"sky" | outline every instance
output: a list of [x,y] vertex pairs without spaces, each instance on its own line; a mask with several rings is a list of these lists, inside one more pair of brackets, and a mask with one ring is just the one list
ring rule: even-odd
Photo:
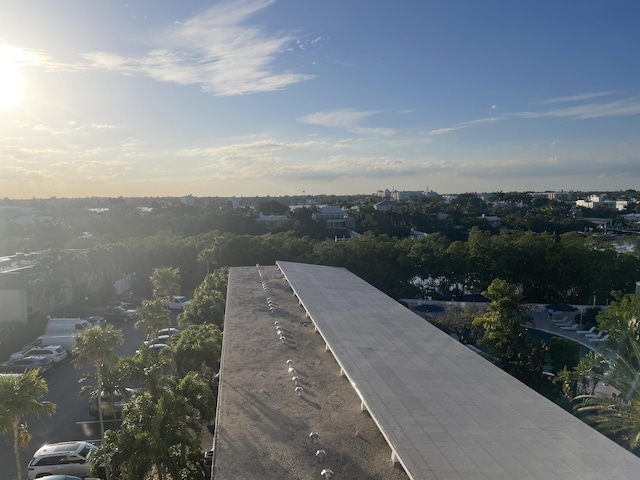
[[17,198],[147,196],[264,196],[334,194],[367,194],[386,189],[434,191],[440,193],[535,191],[555,190],[598,191],[640,189],[640,3],[634,0],[519,0],[232,0],[129,0],[64,0],[34,2],[3,0],[0,22],[0,197]]

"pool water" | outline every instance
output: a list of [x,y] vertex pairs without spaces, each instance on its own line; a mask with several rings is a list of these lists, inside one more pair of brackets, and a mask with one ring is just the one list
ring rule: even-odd
[[575,342],[571,339],[565,337],[561,337],[557,335],[533,329],[527,329],[527,334],[529,338],[536,340],[540,340],[544,342],[548,346],[550,346],[552,337],[563,338],[579,345],[579,358],[583,357],[591,351],[589,348],[577,342]]

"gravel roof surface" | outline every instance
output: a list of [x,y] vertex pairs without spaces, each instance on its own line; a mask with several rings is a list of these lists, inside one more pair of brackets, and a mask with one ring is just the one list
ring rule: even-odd
[[[230,268],[218,409],[215,480],[262,479],[319,479],[323,469],[330,468],[338,479],[367,479],[408,480],[402,468],[391,463],[391,450],[372,419],[360,410],[360,401],[348,380],[340,375],[340,368],[311,323],[276,266],[260,266],[261,277],[256,266]],[[279,322],[286,339],[282,342],[276,332],[275,320]],[[326,452],[325,462],[319,462],[316,453],[319,449]],[[302,390],[300,396],[295,392],[294,373]],[[293,360],[295,371],[290,373],[287,360]],[[317,441],[312,441],[309,436],[312,431],[319,434]]]

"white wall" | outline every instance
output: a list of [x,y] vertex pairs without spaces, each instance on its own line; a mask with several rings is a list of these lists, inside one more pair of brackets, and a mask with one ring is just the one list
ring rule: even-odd
[[26,290],[22,289],[0,289],[0,324],[13,323],[27,323],[28,318],[27,311],[27,299]]

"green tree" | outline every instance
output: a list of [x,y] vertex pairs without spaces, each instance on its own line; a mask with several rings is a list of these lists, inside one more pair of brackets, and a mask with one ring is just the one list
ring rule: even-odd
[[190,303],[180,315],[179,320],[180,325],[193,325],[209,323],[217,325],[221,327],[224,320],[225,305],[226,303],[224,298],[220,292],[213,290],[205,290],[200,287],[194,293],[194,297]]
[[222,342],[222,334],[216,325],[209,324],[193,325],[180,332],[176,339],[172,343],[173,357],[175,362],[178,375],[184,376],[191,371],[196,371],[204,374],[208,372],[217,371],[217,364],[220,358]]
[[171,296],[180,292],[180,268],[163,267],[161,268],[156,268],[151,275],[150,280],[153,286],[153,294],[154,298],[161,299],[167,302],[171,297]]
[[621,357],[627,362],[638,370],[640,370],[640,359],[636,354],[634,349],[636,344],[640,341],[640,293],[636,293],[623,295],[614,292],[614,296],[615,300],[611,302],[608,309],[599,312],[596,318],[600,330],[610,335],[607,346],[609,351],[615,352],[616,356]]
[[535,387],[539,385],[542,379],[542,369],[546,356],[546,348],[542,342],[534,341],[527,338],[525,325],[533,320],[521,302],[521,292],[519,287],[515,285],[500,279],[495,279],[482,294],[491,300],[486,312],[475,319],[473,324],[483,327],[484,333],[478,344],[489,349],[489,353],[497,360],[497,364],[506,371],[530,386]]
[[574,398],[574,412],[599,431],[637,454],[640,453],[640,392],[637,367],[635,366],[640,358],[640,344],[636,341],[630,341],[629,360],[621,356],[608,361],[610,369],[594,370],[589,371],[590,376],[605,382],[619,393],[611,396],[607,396],[594,393],[594,389],[588,394],[579,395]]
[[[102,374],[103,368],[107,365],[117,362],[118,356],[115,351],[116,347],[123,344],[124,340],[122,331],[109,324],[103,328],[98,326],[90,328],[77,337],[77,342],[72,352],[74,358],[72,361],[77,368],[88,365],[93,365],[95,373],[96,389],[99,393],[104,388]],[[98,409],[101,432],[101,438],[104,442],[105,431],[103,413],[103,409],[100,395],[98,395]]]
[[208,423],[215,414],[215,399],[208,383],[194,371],[180,380],[169,380],[165,388],[157,392],[157,396],[149,394],[136,396],[124,411],[124,417],[120,432],[110,432],[104,445],[100,447],[98,457],[109,462],[112,467],[114,480],[149,478],[153,475],[160,480],[188,478],[202,478],[200,435],[204,424]]
[[482,329],[478,326],[473,324],[474,319],[478,316],[478,310],[474,308],[465,308],[457,306],[453,306],[446,309],[445,313],[439,314],[424,314],[428,321],[448,334],[455,334],[457,338],[461,343],[475,345],[479,337],[482,333]]
[[211,247],[203,249],[199,252],[198,257],[198,263],[206,265],[206,273],[208,274],[210,273],[211,265],[218,263],[218,251],[215,247]]
[[30,442],[31,436],[28,432],[25,424],[21,422],[25,415],[40,416],[54,414],[57,405],[41,399],[49,391],[46,383],[40,376],[33,370],[20,375],[9,375],[0,377],[0,433],[12,432],[13,436],[14,450],[18,480],[22,479],[22,467],[20,459],[20,447],[26,448]]
[[131,382],[132,386],[141,388],[153,396],[158,396],[160,391],[165,387],[167,381],[174,373],[173,365],[170,360],[166,355],[156,355],[147,347],[143,345],[140,349],[139,353],[130,357],[126,357],[121,360],[124,374],[127,379]]
[[164,327],[168,327],[171,323],[171,318],[168,310],[164,302],[160,299],[156,299],[152,300],[143,300],[140,307],[135,310],[139,318],[136,322],[134,326],[139,329],[143,328],[146,329],[148,336],[153,338],[157,337],[157,331]]

